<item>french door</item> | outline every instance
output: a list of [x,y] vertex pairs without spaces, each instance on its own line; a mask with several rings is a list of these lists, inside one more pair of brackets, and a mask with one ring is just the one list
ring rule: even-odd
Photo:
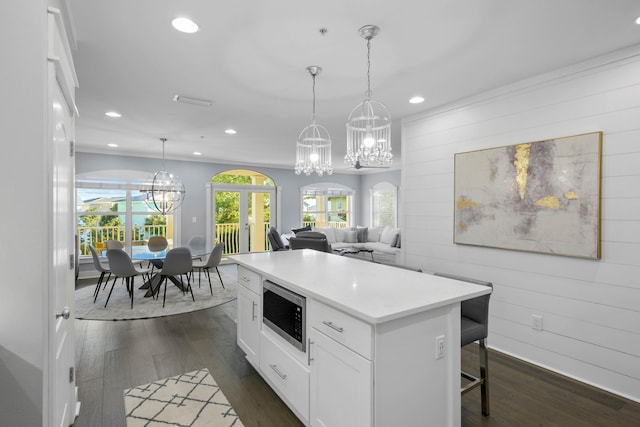
[[229,254],[259,252],[269,251],[267,232],[275,215],[276,192],[274,188],[267,188],[263,186],[243,185],[211,185],[211,196],[207,212],[208,236],[215,236],[216,242],[224,243],[224,253]]

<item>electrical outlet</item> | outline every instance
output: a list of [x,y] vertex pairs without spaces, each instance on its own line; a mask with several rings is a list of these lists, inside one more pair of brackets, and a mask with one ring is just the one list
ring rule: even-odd
[[445,337],[446,336],[442,335],[437,337],[435,342],[436,346],[435,354],[435,358],[438,359],[444,358],[445,354]]
[[543,319],[541,315],[534,314],[531,316],[532,322],[532,328],[535,330],[542,331],[543,329]]

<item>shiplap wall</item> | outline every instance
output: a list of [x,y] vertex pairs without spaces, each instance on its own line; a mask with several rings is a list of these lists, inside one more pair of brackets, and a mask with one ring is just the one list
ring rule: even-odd
[[[402,127],[402,210],[404,260],[407,265],[420,267],[429,272],[440,271],[472,277],[493,282],[494,290],[490,304],[489,345],[496,349],[640,402],[640,45],[574,66],[501,88],[422,115],[404,119]],[[453,193],[455,153],[585,133],[603,131],[601,238],[602,259],[594,260],[458,245],[453,243]],[[543,331],[532,330],[532,314],[543,316]]]

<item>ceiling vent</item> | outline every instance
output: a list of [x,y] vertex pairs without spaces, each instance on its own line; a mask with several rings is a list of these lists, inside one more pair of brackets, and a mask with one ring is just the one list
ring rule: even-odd
[[178,102],[195,105],[207,107],[211,107],[213,105],[213,101],[208,100],[189,97],[188,97],[178,94],[173,96],[173,101]]

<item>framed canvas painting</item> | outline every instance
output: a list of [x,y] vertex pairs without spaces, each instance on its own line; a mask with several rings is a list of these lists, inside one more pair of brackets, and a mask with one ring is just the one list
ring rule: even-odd
[[600,212],[602,132],[584,134],[455,154],[454,213],[454,243],[595,259],[600,259]]

